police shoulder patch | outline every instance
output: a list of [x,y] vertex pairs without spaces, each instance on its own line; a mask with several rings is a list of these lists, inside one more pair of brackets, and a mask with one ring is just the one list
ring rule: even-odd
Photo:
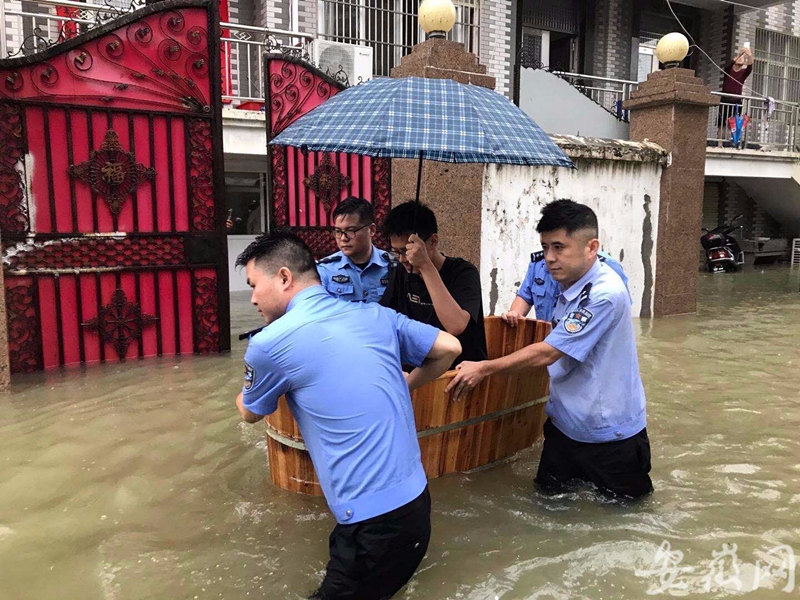
[[540,261],[544,259],[544,252],[542,251],[539,251],[531,253],[531,262],[536,262]]
[[247,390],[251,389],[253,385],[255,377],[255,369],[246,362],[244,364],[244,389]]
[[579,308],[567,314],[563,320],[564,328],[567,333],[574,334],[578,333],[586,327],[593,318],[593,313],[587,309],[580,306]]
[[336,275],[331,278],[335,283],[347,283],[351,281],[350,277],[346,275]]
[[332,263],[337,262],[341,259],[341,255],[337,254],[334,254],[327,257],[321,259],[316,263],[319,264],[328,264]]

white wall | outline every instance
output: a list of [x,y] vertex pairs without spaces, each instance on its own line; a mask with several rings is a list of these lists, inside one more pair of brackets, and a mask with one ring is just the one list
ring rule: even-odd
[[579,91],[563,79],[549,72],[539,69],[522,68],[520,75],[520,108],[534,120],[546,133],[615,139],[629,139],[629,124],[619,120],[602,107]]
[[[229,172],[266,172],[267,168],[266,122],[264,113],[251,111],[242,111],[231,109],[223,109],[223,146],[225,157],[225,170]],[[237,271],[234,266],[236,258],[256,237],[255,235],[228,235],[229,291],[249,290],[243,270]]]
[[652,287],[655,275],[656,246],[661,168],[659,163],[625,161],[577,159],[575,171],[562,168],[487,165],[484,171],[480,270],[485,311],[489,314],[500,314],[510,306],[528,267],[531,252],[542,249],[535,229],[543,206],[552,200],[566,198],[590,206],[598,215],[601,247],[621,262],[629,279],[629,287],[634,299],[632,313],[636,316],[652,315]]
[[229,288],[231,292],[251,289],[246,285],[246,278],[244,268],[236,269],[235,264],[236,259],[241,252],[258,236],[255,235],[230,235],[227,237],[228,251],[228,260]]
[[[227,159],[227,155],[249,157],[266,166],[266,158],[267,150],[265,114],[261,112],[230,109],[223,109],[223,150]],[[226,164],[226,170],[231,170]]]

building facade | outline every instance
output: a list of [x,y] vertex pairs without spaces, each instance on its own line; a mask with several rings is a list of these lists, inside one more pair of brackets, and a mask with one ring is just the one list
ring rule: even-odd
[[[699,48],[692,48],[683,66],[690,67],[714,91],[722,90],[723,70],[745,44],[754,49],[754,68],[744,87],[743,111],[751,118],[745,151],[733,155],[726,148],[718,151],[742,168],[708,169],[704,202],[704,227],[715,227],[742,213],[742,236],[747,239],[793,237],[800,235],[796,218],[790,218],[776,205],[793,201],[800,216],[800,185],[785,176],[782,181],[760,177],[761,164],[748,162],[754,152],[785,151],[787,161],[794,162],[799,148],[795,141],[800,95],[800,1],[763,1],[732,3],[719,1],[665,2],[658,0],[521,0],[514,14],[520,45],[512,55],[515,61],[513,82],[514,98],[551,133],[582,134],[590,130],[601,136],[610,131],[624,131],[624,123],[614,125],[614,119],[626,120],[620,104],[636,85],[659,67],[654,51],[658,39],[673,31],[685,32]],[[579,87],[611,116],[571,98],[559,106],[570,106],[572,131],[558,131],[565,121],[546,107],[537,107],[537,99],[545,98],[550,106],[554,95],[566,98],[565,86],[548,88],[545,80],[529,71],[540,67],[576,74],[564,77]],[[716,153],[717,122],[727,122],[729,104],[712,111],[709,120],[710,153]],[[547,129],[549,118],[553,117],[554,129]],[[715,110],[723,110],[719,118]]]
[[[627,128],[621,103],[634,87],[659,66],[654,51],[657,40],[668,32],[685,30],[707,55],[695,48],[685,62],[714,90],[722,89],[722,68],[746,42],[754,49],[755,64],[745,92],[752,121],[748,129],[762,141],[754,151],[772,150],[779,139],[786,154],[795,153],[794,134],[800,103],[800,0],[781,2],[754,0],[733,4],[717,0],[665,1],[659,0],[455,0],[458,21],[449,36],[474,52],[497,82],[496,89],[518,103],[552,134],[591,135],[591,123],[610,120],[599,136],[624,138]],[[231,212],[231,237],[241,245],[269,226],[265,129],[262,112],[264,93],[262,52],[277,45],[307,47],[310,40],[324,40],[372,48],[369,76],[386,76],[424,35],[417,23],[418,0],[220,0],[220,14],[230,27],[223,26],[223,91],[225,111],[226,200]],[[759,197],[758,172],[729,170],[708,173],[703,224],[713,226],[743,212],[746,237],[777,237],[797,234],[771,209],[770,198]],[[4,6],[7,52],[35,32],[59,34],[59,22],[47,20],[47,15],[70,15],[68,7],[61,9],[31,0],[0,0]],[[573,130],[547,129],[547,117],[539,117],[535,107],[574,106]],[[555,89],[549,97],[531,72],[542,67],[574,75],[564,78],[574,85]],[[770,194],[785,192],[800,204],[800,185],[795,181],[772,182]],[[779,102],[775,116],[770,117],[767,95]],[[709,119],[709,139],[717,136],[714,116]],[[597,104],[588,106],[576,85]],[[42,13],[40,20],[15,15]],[[125,8],[126,0],[106,0]],[[733,161],[746,166],[740,154]]]

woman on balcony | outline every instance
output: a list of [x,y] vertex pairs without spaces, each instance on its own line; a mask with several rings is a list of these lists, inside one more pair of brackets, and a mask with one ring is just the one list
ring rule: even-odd
[[722,91],[723,95],[719,106],[717,124],[719,129],[718,136],[718,145],[724,140],[728,138],[727,131],[727,120],[732,116],[740,114],[741,110],[743,85],[752,70],[753,64],[753,56],[752,49],[747,45],[742,48],[734,59],[728,64],[724,70],[725,75],[723,80]]

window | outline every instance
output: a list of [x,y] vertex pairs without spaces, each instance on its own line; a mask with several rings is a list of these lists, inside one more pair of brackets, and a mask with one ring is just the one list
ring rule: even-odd
[[[419,28],[417,14],[419,0],[319,0],[319,36],[325,39],[346,43],[371,46],[374,50],[373,71],[374,76],[388,76],[391,69],[399,64],[402,57],[410,52],[413,46],[424,40],[424,32]],[[463,43],[467,51],[477,54],[479,46],[479,0],[455,0],[456,12],[456,23],[447,38]]]
[[264,232],[267,225],[266,219],[267,214],[264,208],[266,177],[264,173],[242,172],[225,172],[225,199],[227,211],[228,228],[228,234],[258,234]]
[[547,50],[549,50],[549,31],[543,31],[525,27],[523,31],[522,49],[520,62],[522,67],[537,69],[543,67],[549,66],[549,58]]
[[655,54],[654,47],[640,43],[638,50],[637,81],[641,82],[646,80],[650,73],[658,70],[659,63]]
[[[754,53],[755,60],[751,80],[751,86],[758,95],[770,96],[778,100],[793,102],[800,102],[800,38],[786,34],[757,28]],[[749,95],[746,88],[744,94]]]

